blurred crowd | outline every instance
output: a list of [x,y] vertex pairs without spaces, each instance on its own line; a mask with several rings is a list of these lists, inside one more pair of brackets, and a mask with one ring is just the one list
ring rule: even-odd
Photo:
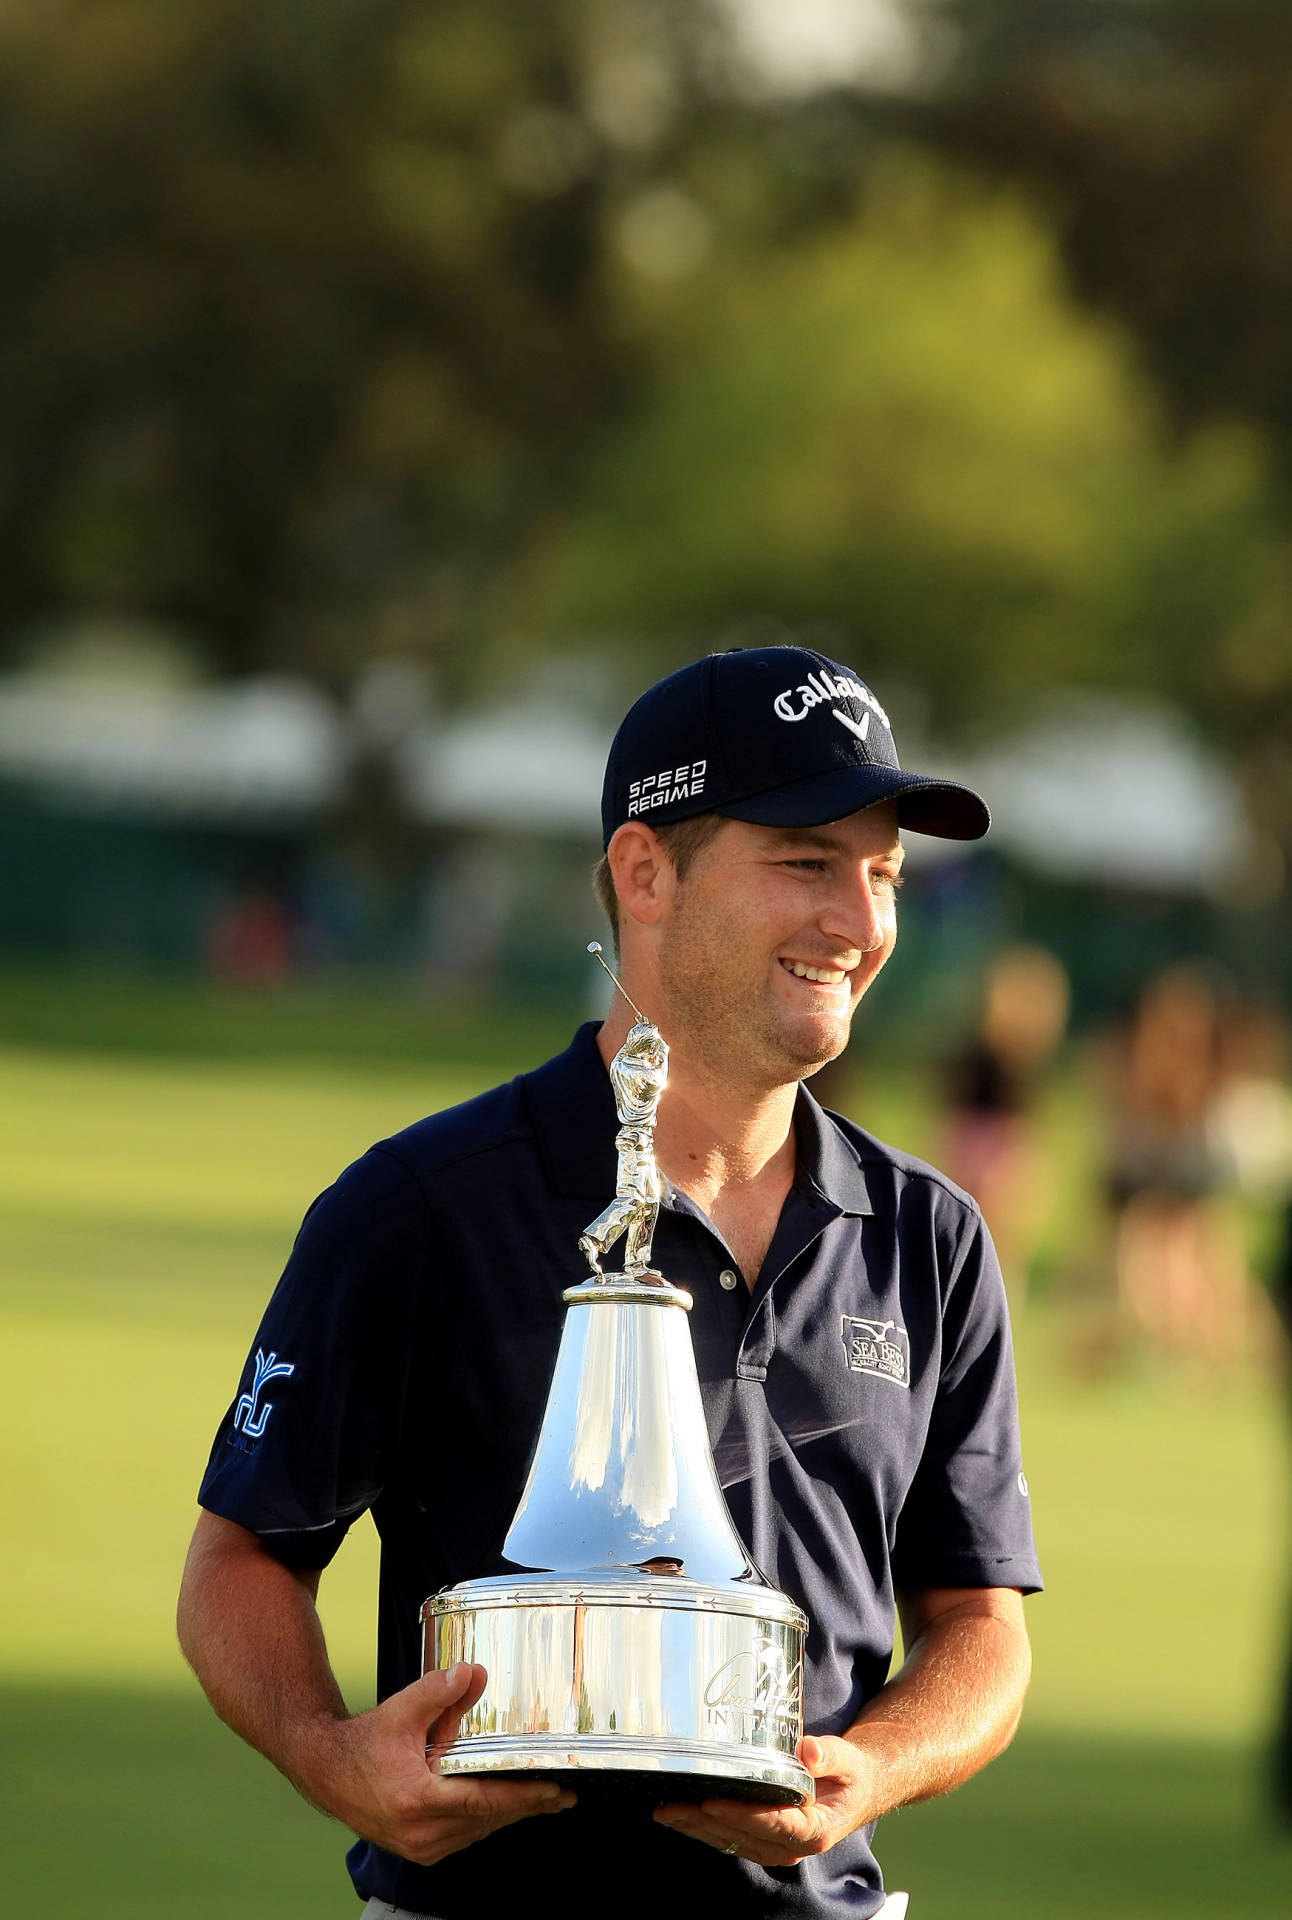
[[[1178,962],[1149,974],[1123,1017],[1088,1040],[1079,1067],[1092,1089],[1096,1136],[1088,1151],[1085,1193],[1097,1211],[1096,1264],[1059,1270],[1079,1312],[1071,1354],[1085,1369],[1109,1367],[1142,1352],[1215,1371],[1292,1349],[1292,1107],[1286,1014],[1279,1005],[1243,998],[1225,975],[1197,960]],[[977,1198],[995,1238],[1017,1320],[1065,1169],[1045,1114],[1070,1011],[1068,981],[1059,960],[1040,948],[1017,946],[1002,951],[987,967],[972,1033],[944,1066],[945,1127],[941,1165]],[[1281,1827],[1292,1831],[1292,1647],[1274,1696],[1268,1807]]]
[[1124,1016],[1088,1037],[1077,1050],[1064,1046],[1071,997],[1064,969],[1053,953],[1016,945],[999,952],[986,969],[972,1031],[945,1063],[943,1137],[934,1159],[979,1201],[996,1243],[1017,1316],[1024,1306],[1060,1186],[1072,1186],[1055,1130],[1044,1118],[1061,1059],[1077,1069],[1093,1090],[1094,1139],[1086,1141],[1086,1199],[1098,1228],[1080,1237],[1088,1256],[1057,1263],[1059,1283],[1084,1294],[1088,1358],[1109,1358],[1136,1346],[1223,1366],[1268,1345],[1283,1236],[1279,1221],[1292,1193],[1292,1091],[1288,1090],[1288,1027],[1281,1007],[1245,1000],[1227,978],[1201,961],[1180,961],[1147,977]]
[[1292,1168],[1292,1108],[1285,1082],[1286,1036],[1282,1017],[1271,1007],[1242,1005],[1202,968],[1181,963],[1148,981],[1108,1061],[1109,1125],[1104,1173],[1111,1224],[1116,1300],[1122,1324],[1167,1352],[1190,1353],[1223,1363],[1249,1351],[1268,1326],[1261,1294],[1251,1283],[1241,1201],[1269,1207],[1285,1197]]

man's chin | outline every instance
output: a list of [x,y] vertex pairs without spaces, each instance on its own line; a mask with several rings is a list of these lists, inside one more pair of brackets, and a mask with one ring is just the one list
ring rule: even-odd
[[797,1076],[800,1080],[806,1080],[818,1073],[834,1059],[839,1058],[838,1054],[830,1055],[830,1060],[817,1060],[800,1066]]
[[846,1019],[815,1023],[811,1029],[786,1036],[788,1048],[792,1051],[799,1077],[806,1078],[819,1071],[842,1054],[848,1044],[851,1021],[850,1016]]

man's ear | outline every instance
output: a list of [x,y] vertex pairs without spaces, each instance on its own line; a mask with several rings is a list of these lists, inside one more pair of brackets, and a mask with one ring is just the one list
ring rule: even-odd
[[676,878],[675,869],[653,831],[642,823],[630,820],[620,826],[610,840],[606,853],[621,913],[641,925],[655,924],[671,894]]

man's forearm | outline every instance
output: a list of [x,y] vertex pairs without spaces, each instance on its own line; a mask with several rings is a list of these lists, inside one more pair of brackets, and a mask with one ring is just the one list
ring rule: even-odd
[[921,1626],[897,1675],[870,1702],[843,1737],[866,1757],[872,1770],[870,1817],[878,1817],[900,1806],[948,1792],[971,1777],[1006,1747],[1017,1727],[1030,1674],[1030,1651],[1019,1605],[996,1606],[985,1597],[952,1606]]
[[182,1585],[178,1613],[180,1643],[218,1715],[279,1768],[307,1800],[386,1851],[427,1866],[518,1820],[572,1806],[574,1795],[549,1782],[444,1779],[438,1759],[456,1737],[461,1714],[477,1702],[487,1680],[484,1667],[462,1661],[445,1671],[433,1669],[372,1709],[349,1716],[330,1666],[314,1601],[317,1579],[281,1566],[252,1533],[206,1512],[199,1518]]
[[807,1734],[799,1744],[798,1756],[812,1777],[813,1796],[799,1806],[769,1808],[719,1798],[696,1805],[671,1803],[655,1811],[654,1820],[713,1847],[768,1867],[790,1866],[828,1849],[850,1833],[902,1805],[946,1792],[965,1781],[1004,1748],[1016,1727],[1031,1667],[1020,1594],[1010,1589],[940,1589],[913,1596],[901,1609],[908,1651],[900,1672],[866,1707],[843,1736]]
[[315,1579],[286,1568],[242,1530],[206,1514],[189,1551],[176,1618],[181,1647],[218,1716],[278,1767],[306,1798],[328,1812],[324,1794],[325,1768],[320,1765],[328,1731],[347,1718],[347,1710],[328,1658],[323,1631],[314,1602]]

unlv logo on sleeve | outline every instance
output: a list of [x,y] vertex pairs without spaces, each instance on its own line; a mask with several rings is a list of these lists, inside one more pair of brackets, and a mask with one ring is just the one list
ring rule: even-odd
[[270,1380],[293,1375],[296,1363],[279,1362],[276,1351],[271,1350],[267,1356],[258,1348],[256,1352],[254,1373],[251,1391],[241,1395],[235,1406],[228,1443],[244,1451],[253,1453],[266,1428],[274,1404],[271,1400],[260,1403],[261,1391]]
[[842,1333],[847,1363],[852,1370],[888,1379],[909,1388],[909,1335],[893,1320],[880,1320],[844,1315],[842,1319]]

